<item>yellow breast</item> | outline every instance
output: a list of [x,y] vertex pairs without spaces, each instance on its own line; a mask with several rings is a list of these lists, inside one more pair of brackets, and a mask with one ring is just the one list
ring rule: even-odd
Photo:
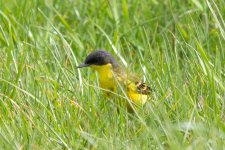
[[105,64],[107,65],[95,66],[97,65],[92,65],[91,67],[98,72],[99,76],[99,83],[101,88],[107,89],[114,92],[116,91],[116,85],[113,75],[112,65],[110,64]]

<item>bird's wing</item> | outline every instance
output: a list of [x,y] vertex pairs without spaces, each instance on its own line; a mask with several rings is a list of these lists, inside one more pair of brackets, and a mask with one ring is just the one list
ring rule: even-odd
[[137,82],[135,82],[136,86],[136,89],[138,93],[148,95],[151,93],[152,89],[149,87],[151,86],[149,86],[143,82],[141,81]]
[[127,72],[126,72],[120,68],[116,68],[118,69],[114,70],[115,78],[116,76],[117,82],[118,80],[120,84],[121,83],[125,86],[126,86],[128,90],[131,90],[140,94],[150,95],[149,94],[151,93],[152,89],[148,85],[141,81],[140,80],[137,76],[134,75]]

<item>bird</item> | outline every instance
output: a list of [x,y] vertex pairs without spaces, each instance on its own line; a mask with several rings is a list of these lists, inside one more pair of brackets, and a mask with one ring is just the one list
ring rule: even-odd
[[120,65],[112,55],[112,54],[104,50],[96,50],[92,52],[85,58],[85,59],[83,63],[76,67],[79,68],[90,67],[98,73],[99,77],[99,84],[101,88],[106,89],[105,92],[107,96],[114,92],[116,93],[118,89],[118,84],[122,85],[122,87],[123,87],[127,97],[130,101],[133,104],[137,106],[144,106],[152,90],[148,85],[143,82],[136,76],[134,74],[128,73],[124,67]]

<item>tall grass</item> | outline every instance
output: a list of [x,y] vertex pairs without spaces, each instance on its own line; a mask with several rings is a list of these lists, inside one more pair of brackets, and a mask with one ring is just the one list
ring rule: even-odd
[[[173,0],[159,1],[155,0],[147,1],[143,0],[135,1],[124,0],[120,1],[95,0],[91,1],[51,1],[23,0],[19,1],[7,0],[0,0],[0,149],[7,149],[224,149],[225,145],[225,84],[224,80],[225,54],[224,50],[225,30],[225,2],[221,0],[209,0],[205,1],[199,0],[185,1]],[[81,63],[90,52],[100,47],[112,53],[120,63],[130,71],[140,75],[153,89],[151,97],[143,109],[139,110],[136,114],[129,114],[124,107],[126,100],[122,95],[106,98],[102,96],[102,90],[98,86],[97,75],[90,69],[77,70],[76,66]],[[115,101],[119,101],[120,105]]]

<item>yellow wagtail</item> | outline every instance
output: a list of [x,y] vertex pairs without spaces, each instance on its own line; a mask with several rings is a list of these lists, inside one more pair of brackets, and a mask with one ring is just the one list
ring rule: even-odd
[[[127,96],[135,105],[142,106],[146,103],[148,95],[150,94],[151,90],[151,88],[144,83],[142,82],[136,77],[127,73],[125,69],[122,68],[111,54],[105,51],[101,50],[97,50],[88,55],[85,60],[83,64],[77,66],[77,68],[90,67],[97,71],[99,75],[99,83],[101,88],[109,90],[113,92],[116,92],[119,83],[125,87],[126,92]],[[106,94],[109,95],[109,93]]]

